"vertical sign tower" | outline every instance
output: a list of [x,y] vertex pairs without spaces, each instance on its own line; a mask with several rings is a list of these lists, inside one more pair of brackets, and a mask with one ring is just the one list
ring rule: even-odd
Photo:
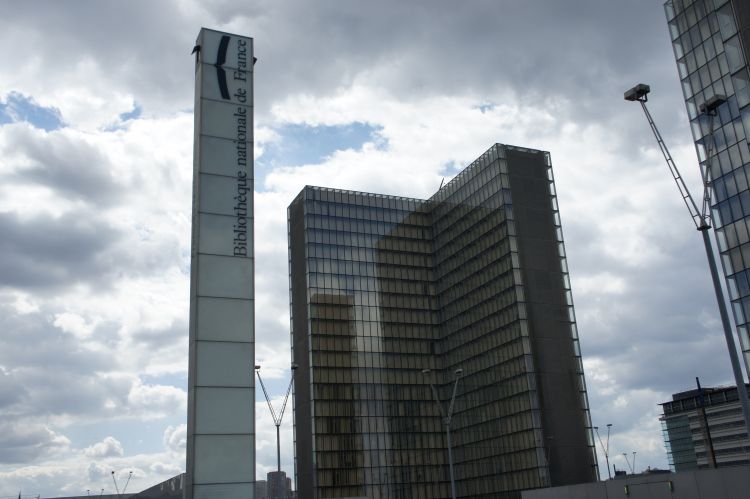
[[253,148],[253,97],[252,80],[253,60],[252,39],[203,28],[196,41],[195,120],[191,268],[187,441],[185,499],[218,498],[252,499],[255,476],[254,383],[253,373],[254,355]]

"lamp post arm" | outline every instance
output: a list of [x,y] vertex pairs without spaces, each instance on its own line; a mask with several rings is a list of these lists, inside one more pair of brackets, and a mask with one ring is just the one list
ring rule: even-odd
[[131,471],[128,476],[128,478],[122,492],[122,494],[125,494],[126,490],[130,480],[131,480],[132,476],[132,471]]
[[118,485],[116,479],[114,470],[113,472],[112,470],[111,474],[115,487],[118,497],[120,496],[120,493]]
[[286,393],[286,394],[281,410],[279,416],[278,422],[281,423],[289,397],[293,384],[294,378],[293,374]]
[[451,400],[450,402],[446,419],[446,424],[450,425],[452,419],[456,396],[458,383],[460,378],[455,378],[454,385]]
[[608,429],[607,434],[607,446],[605,452],[606,453],[608,454],[608,450],[609,446],[610,438],[611,425],[608,425],[607,428]]
[[279,421],[274,410],[272,405],[271,400],[267,392],[266,388],[260,375],[259,371],[255,370],[256,374],[260,383],[272,416],[273,420],[275,424],[279,424]]
[[601,447],[605,454],[605,457],[607,453],[607,449],[606,449],[598,431],[598,428],[594,428],[594,430],[600,443]]
[[685,204],[696,227],[699,228],[706,223],[705,214],[702,214],[690,193],[663,139],[646,105],[646,98],[637,100],[639,101],[662,153]]
[[446,417],[441,403],[439,399],[437,391],[433,383],[430,383],[430,388],[437,406],[438,406],[440,413],[441,417],[445,423]]

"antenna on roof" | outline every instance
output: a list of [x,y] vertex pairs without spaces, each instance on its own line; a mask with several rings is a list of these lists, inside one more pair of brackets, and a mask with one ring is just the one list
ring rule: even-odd
[[441,190],[442,189],[445,178],[443,177],[442,179],[438,190]]

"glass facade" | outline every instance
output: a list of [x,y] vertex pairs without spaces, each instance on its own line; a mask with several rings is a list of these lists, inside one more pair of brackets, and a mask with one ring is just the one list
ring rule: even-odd
[[[744,0],[671,0],[665,3],[665,10],[688,114],[700,164],[712,186],[712,218],[746,368],[750,373],[750,341],[748,337],[748,323],[750,319],[750,150],[747,143],[750,136],[750,80],[747,61],[750,32],[750,8]],[[700,105],[717,95],[726,96],[727,102],[718,108],[718,114],[714,119],[714,138],[711,142],[711,117],[700,113]]]
[[585,387],[549,154],[496,144],[428,200],[421,200],[307,186],[289,206],[290,284],[293,359],[298,365],[295,386],[295,461],[299,498],[349,497],[428,499],[450,497],[445,428],[429,386],[434,383],[445,410],[452,395],[454,370],[462,368],[451,429],[457,493],[462,497],[520,497],[519,490],[595,480],[596,466]]

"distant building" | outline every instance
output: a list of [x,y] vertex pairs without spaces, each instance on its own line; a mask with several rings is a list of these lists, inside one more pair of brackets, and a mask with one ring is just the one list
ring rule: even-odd
[[268,488],[266,480],[256,480],[255,485],[255,492],[254,499],[268,499]]
[[306,186],[288,208],[293,361],[297,364],[294,398],[296,482],[300,499],[363,497],[374,499],[437,499],[450,497],[446,432],[429,384],[435,383],[444,410],[452,396],[455,369],[464,370],[457,389],[452,435],[457,495],[466,498],[492,497],[517,498],[521,489],[595,481],[597,472],[586,390],[550,157],[546,152],[496,144],[427,200]]
[[[725,388],[704,388],[702,397],[697,389],[674,394],[672,401],[661,404],[663,409],[661,420],[670,466],[676,471],[692,470],[700,468],[712,467],[713,460],[711,454],[712,448],[717,467],[750,464],[750,445],[740,404],[738,400],[736,386]],[[702,407],[705,411],[705,420],[702,411]]]
[[[750,54],[750,1],[743,0],[669,0],[664,5],[677,66],[693,136],[702,170],[706,172],[709,162],[709,147],[712,167],[708,171],[712,189],[712,219],[746,368],[746,372],[750,372],[750,338],[747,333],[750,320],[750,166],[750,69],[747,58]],[[714,141],[711,140],[711,118],[700,111],[700,106],[716,95],[726,96],[726,102],[717,108],[718,114],[714,121]]]
[[291,480],[284,471],[275,471],[267,473],[267,490],[266,497],[269,499],[293,499],[293,494],[291,484]]

